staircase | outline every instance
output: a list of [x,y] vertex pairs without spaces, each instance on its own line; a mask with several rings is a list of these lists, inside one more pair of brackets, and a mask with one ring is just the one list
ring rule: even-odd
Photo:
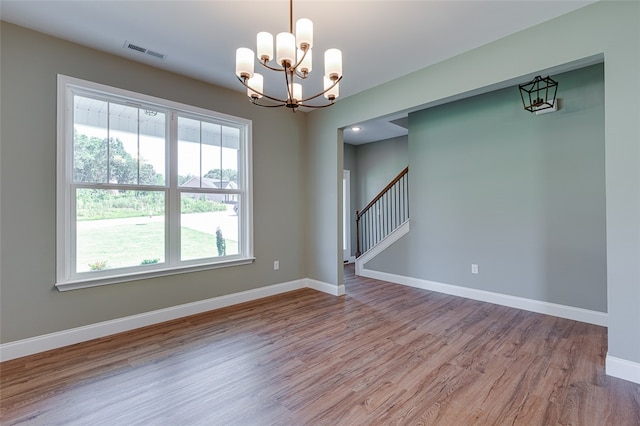
[[356,211],[356,275],[363,265],[392,244],[409,231],[408,166],[396,176],[393,180],[360,211]]

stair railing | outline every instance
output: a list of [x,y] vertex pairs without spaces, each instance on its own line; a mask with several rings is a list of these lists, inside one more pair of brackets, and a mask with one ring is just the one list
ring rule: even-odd
[[361,210],[356,212],[356,257],[359,257],[389,235],[409,218],[408,181],[408,166],[403,171],[398,174],[392,181]]

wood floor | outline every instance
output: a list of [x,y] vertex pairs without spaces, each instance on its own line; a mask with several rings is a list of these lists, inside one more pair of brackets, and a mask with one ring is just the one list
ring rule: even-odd
[[7,362],[1,364],[1,425],[456,425],[640,425],[640,385],[604,375],[607,342],[605,328],[353,276],[352,265],[345,270],[346,296],[340,298],[306,289]]

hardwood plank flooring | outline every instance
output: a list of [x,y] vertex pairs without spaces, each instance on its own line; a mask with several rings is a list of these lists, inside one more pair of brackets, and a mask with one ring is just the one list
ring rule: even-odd
[[456,425],[556,425],[615,426],[640,425],[640,385],[606,376],[604,366],[607,347],[606,328],[358,277],[353,275],[353,264],[345,268],[346,296],[340,298],[306,289],[185,318],[10,361],[0,364],[0,424],[7,425]]

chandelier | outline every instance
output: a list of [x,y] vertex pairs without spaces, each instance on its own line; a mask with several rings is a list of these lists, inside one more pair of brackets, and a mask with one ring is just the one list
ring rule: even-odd
[[[339,94],[339,83],[342,78],[342,52],[337,49],[328,49],[324,55],[325,74],[323,86],[324,90],[311,96],[303,97],[301,84],[294,81],[297,79],[304,80],[309,77],[312,67],[313,24],[311,20],[304,18],[296,20],[295,36],[293,30],[293,0],[290,0],[289,17],[289,32],[283,32],[276,35],[276,44],[275,67],[269,64],[274,58],[273,50],[274,46],[272,33],[261,32],[257,33],[257,49],[256,56],[260,65],[267,70],[283,73],[286,87],[286,98],[267,95],[263,89],[263,75],[254,72],[254,51],[248,48],[238,48],[236,52],[236,75],[238,79],[247,89],[247,95],[253,104],[262,107],[280,107],[285,106],[295,112],[299,107],[316,108],[323,108],[333,105]],[[321,105],[307,103],[323,95],[328,101]],[[262,98],[270,99],[270,103],[259,103]]]

